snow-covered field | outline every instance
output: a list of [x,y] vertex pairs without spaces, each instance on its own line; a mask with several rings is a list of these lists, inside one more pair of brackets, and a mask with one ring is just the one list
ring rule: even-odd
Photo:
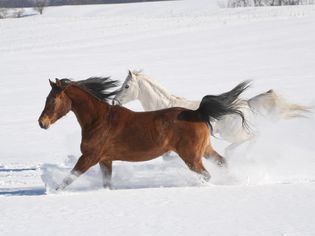
[[[196,0],[108,5],[48,7],[43,16],[33,15],[31,10],[26,10],[30,17],[0,20],[0,179],[0,235],[9,235],[222,235],[315,235],[315,146],[315,117],[278,122],[264,121],[259,124],[259,136],[254,143],[241,145],[228,159],[228,169],[220,169],[206,160],[205,165],[212,175],[211,183],[204,185],[178,160],[164,162],[161,158],[143,163],[115,163],[113,171],[113,190],[101,189],[100,171],[97,166],[81,177],[65,192],[58,194],[47,193],[45,186],[62,179],[69,171],[79,155],[80,129],[73,114],[69,114],[46,131],[39,128],[37,121],[49,90],[48,79],[63,78],[84,79],[91,76],[110,76],[114,79],[124,80],[128,69],[140,69],[177,95],[192,99],[201,99],[202,95],[219,93],[229,90],[242,80],[253,79],[253,87],[244,94],[248,98],[272,88],[279,92],[290,101],[315,106],[315,6],[227,9],[218,8],[216,1]],[[221,140],[213,138],[215,148],[222,153],[227,144]],[[140,104],[134,101],[127,106],[135,110],[141,110]]]

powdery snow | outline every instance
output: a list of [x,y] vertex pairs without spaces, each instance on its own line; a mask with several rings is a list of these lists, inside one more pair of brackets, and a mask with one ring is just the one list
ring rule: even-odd
[[[116,162],[113,168],[113,190],[102,190],[98,165],[91,169],[64,192],[60,194],[51,194],[49,190],[69,172],[79,155],[80,130],[73,113],[62,119],[46,131],[39,128],[37,121],[49,90],[48,78],[65,78],[84,79],[91,76],[107,76],[124,81],[128,69],[141,69],[173,93],[194,100],[201,99],[203,95],[221,93],[230,89],[242,80],[253,79],[253,86],[244,96],[250,97],[273,88],[290,101],[314,106],[315,44],[315,6],[274,7],[229,9],[220,9],[214,1],[196,0],[105,5],[49,7],[42,16],[35,15],[19,19],[0,20],[0,131],[0,202],[1,206],[0,233],[4,235],[37,235],[84,235],[88,234],[137,235],[314,235],[315,159],[315,118],[276,122],[267,120],[260,122],[258,139],[254,142],[242,144],[228,159],[229,168],[221,169],[206,160],[205,167],[210,171],[212,178],[209,184],[201,184],[197,176],[190,172],[174,153],[174,160],[167,162],[160,159],[142,163]],[[227,144],[219,139],[212,138],[214,147],[222,154]],[[132,102],[127,107],[141,111],[140,103]]]
[[3,235],[13,234],[34,235],[42,234],[49,235],[84,235],[88,234],[99,235],[223,235],[313,235],[315,230],[313,219],[315,205],[314,200],[315,185],[310,184],[270,185],[262,187],[228,187],[222,186],[210,187],[153,189],[123,190],[103,190],[90,192],[28,197],[24,196],[8,197],[1,198],[1,224],[0,229]]

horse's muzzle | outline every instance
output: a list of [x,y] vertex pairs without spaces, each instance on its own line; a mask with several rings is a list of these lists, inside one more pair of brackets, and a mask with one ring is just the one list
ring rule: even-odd
[[41,118],[37,121],[39,122],[39,126],[43,129],[48,129],[50,125],[50,122],[47,121],[47,119],[43,119]]

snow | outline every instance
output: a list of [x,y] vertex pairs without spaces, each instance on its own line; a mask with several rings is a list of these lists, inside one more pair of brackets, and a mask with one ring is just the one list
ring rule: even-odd
[[[193,100],[201,99],[203,95],[221,93],[230,89],[242,80],[253,79],[253,87],[244,95],[248,98],[272,88],[279,92],[290,101],[315,106],[314,86],[315,6],[304,6],[227,9],[219,8],[215,1],[197,0],[103,5],[48,7],[42,16],[32,14],[32,9],[25,9],[30,17],[0,20],[0,144],[0,202],[1,208],[0,233],[4,235],[41,235],[84,235],[89,234],[140,235],[314,235],[315,157],[315,118],[290,120],[279,122],[265,120],[260,123],[258,139],[254,142],[241,145],[228,159],[228,167],[222,170],[209,161],[205,161],[206,168],[210,171],[212,178],[209,184],[201,184],[197,176],[190,172],[174,153],[174,160],[166,162],[160,159],[142,163],[116,162],[113,168],[113,190],[101,190],[100,171],[96,165],[64,192],[59,194],[52,194],[49,189],[67,174],[79,156],[80,130],[74,115],[70,114],[45,131],[39,128],[37,121],[49,90],[48,79],[63,78],[84,79],[91,76],[107,76],[124,81],[128,69],[140,69],[175,94]],[[213,145],[222,154],[227,143],[213,138]],[[132,102],[127,107],[141,111],[140,103]]]
[[[93,192],[40,196],[22,197],[12,197],[2,198],[2,206],[11,206],[2,208],[1,214],[8,227],[0,226],[2,234],[11,234],[36,235],[40,234],[57,235],[69,234],[74,235],[82,235],[91,233],[95,235],[109,234],[114,235],[313,235],[315,227],[312,221],[315,203],[310,199],[314,197],[315,186],[308,184],[301,184],[297,185],[275,185],[265,186],[263,190],[259,187],[213,187],[153,189],[123,190],[112,191],[108,190],[101,190]],[[306,192],[311,194],[305,196]]]

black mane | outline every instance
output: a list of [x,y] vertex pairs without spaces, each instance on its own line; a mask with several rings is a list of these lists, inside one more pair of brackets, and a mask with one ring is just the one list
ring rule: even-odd
[[84,80],[76,81],[72,81],[68,79],[62,79],[61,82],[65,84],[70,84],[72,83],[84,89],[92,95],[105,102],[107,102],[114,96],[117,94],[118,90],[111,91],[107,91],[110,89],[115,88],[119,85],[119,81],[115,80],[111,80],[110,77],[91,77],[89,78]]

